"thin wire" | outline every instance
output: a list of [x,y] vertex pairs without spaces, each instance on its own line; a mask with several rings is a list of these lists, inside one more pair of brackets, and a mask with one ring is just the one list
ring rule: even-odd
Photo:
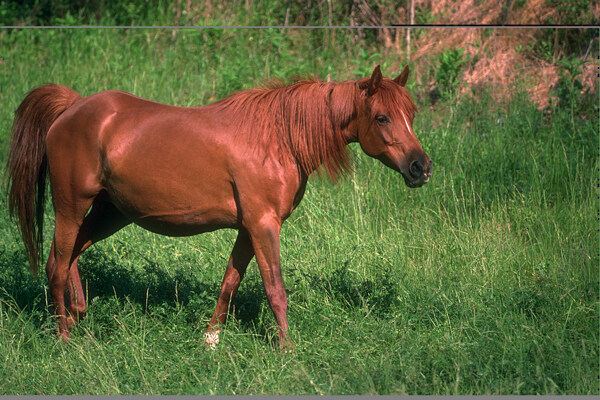
[[46,26],[0,26],[0,29],[169,29],[186,30],[190,29],[194,30],[211,29],[298,29],[302,30],[307,29],[347,29],[351,30],[362,29],[429,29],[452,28],[483,29],[600,29],[599,25],[523,25],[493,25],[489,24],[485,25],[463,24],[429,24],[415,25],[400,24],[396,25],[368,26],[348,26],[344,25],[334,26],[301,26],[293,25],[245,26],[241,25],[237,26],[220,25],[210,26],[173,25],[151,26],[141,25],[143,26],[131,25],[127,26],[107,25],[72,25],[58,26],[54,25]]

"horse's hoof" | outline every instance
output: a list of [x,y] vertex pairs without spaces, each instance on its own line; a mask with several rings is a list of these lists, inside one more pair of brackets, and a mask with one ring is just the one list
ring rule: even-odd
[[216,331],[212,332],[206,332],[204,335],[204,342],[208,347],[209,350],[215,350],[217,345],[219,342],[219,331]]
[[289,337],[287,335],[279,339],[279,349],[281,353],[286,354],[293,353],[295,349],[294,345]]
[[65,343],[69,342],[70,338],[70,336],[69,331],[59,331],[58,336],[59,340],[60,340]]

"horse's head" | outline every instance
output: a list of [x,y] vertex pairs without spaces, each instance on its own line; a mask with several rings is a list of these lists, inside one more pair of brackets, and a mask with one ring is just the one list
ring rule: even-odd
[[432,174],[432,161],[425,153],[412,129],[412,122],[416,108],[405,87],[409,72],[407,65],[401,74],[393,80],[383,78],[379,65],[374,70],[371,77],[361,79],[357,82],[360,90],[360,102],[355,129],[358,142],[365,153],[379,160],[389,167],[399,172],[403,175],[406,185],[410,187],[418,187],[429,181]]

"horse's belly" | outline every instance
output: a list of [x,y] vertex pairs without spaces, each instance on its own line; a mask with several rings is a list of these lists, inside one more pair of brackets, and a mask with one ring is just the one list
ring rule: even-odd
[[237,212],[233,198],[223,198],[219,203],[199,199],[196,203],[192,202],[174,201],[170,203],[164,198],[160,202],[150,201],[136,196],[132,198],[125,198],[109,193],[111,200],[119,210],[136,224],[155,233],[172,236],[188,236],[223,228],[235,228],[238,224]]
[[238,212],[231,184],[225,180],[217,181],[209,181],[164,180],[157,176],[147,177],[139,177],[135,180],[113,176],[112,180],[105,186],[111,201],[119,210],[136,224],[155,233],[173,236],[187,236],[222,228],[235,228],[238,224]]
[[214,211],[209,215],[202,216],[197,213],[186,213],[175,215],[163,215],[159,216],[155,215],[138,217],[132,222],[148,230],[159,234],[171,236],[189,236],[224,228],[233,228],[237,227],[236,220],[228,215],[216,215]]

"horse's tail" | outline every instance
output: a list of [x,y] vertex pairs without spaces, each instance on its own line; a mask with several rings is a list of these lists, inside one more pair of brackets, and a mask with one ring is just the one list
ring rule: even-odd
[[20,231],[27,252],[30,268],[33,273],[37,274],[38,261],[41,255],[43,247],[43,219],[44,213],[47,165],[45,140],[51,126],[59,116],[77,100],[81,98],[78,93],[64,86],[50,84],[33,89],[25,98],[16,111],[12,129],[12,142],[8,158],[7,167],[8,176],[7,184],[9,212],[12,218],[17,218]]

